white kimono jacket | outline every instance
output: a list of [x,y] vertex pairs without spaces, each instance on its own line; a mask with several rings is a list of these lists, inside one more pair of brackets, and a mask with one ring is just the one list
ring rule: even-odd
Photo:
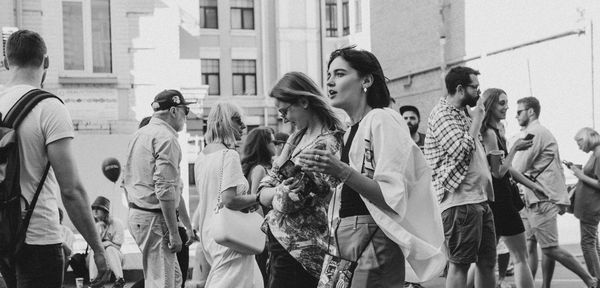
[[[365,198],[361,196],[372,217],[388,238],[399,245],[407,262],[406,271],[407,282],[423,282],[439,276],[446,264],[447,259],[445,249],[443,228],[439,208],[433,194],[431,170],[427,164],[422,153],[410,136],[406,123],[399,113],[389,108],[374,109],[365,116],[360,123],[349,152],[350,166],[378,182],[386,202],[396,213],[381,210]],[[340,185],[330,207],[337,207],[336,211],[330,210],[330,220],[337,216],[339,211],[342,185]]]

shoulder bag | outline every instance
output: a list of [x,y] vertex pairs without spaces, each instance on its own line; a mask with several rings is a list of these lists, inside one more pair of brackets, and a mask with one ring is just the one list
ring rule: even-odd
[[252,255],[259,254],[265,249],[265,235],[260,228],[263,222],[263,218],[259,214],[254,212],[246,213],[229,209],[224,206],[221,201],[221,187],[223,179],[223,169],[224,161],[228,148],[223,152],[223,160],[221,168],[218,196],[217,203],[215,209],[215,214],[212,218],[213,236],[216,242],[221,245],[232,249],[242,254]]

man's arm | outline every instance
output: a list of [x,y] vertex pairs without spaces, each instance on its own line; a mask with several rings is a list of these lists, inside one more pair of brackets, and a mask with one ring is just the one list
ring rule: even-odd
[[87,194],[79,178],[71,148],[72,138],[64,138],[55,141],[47,145],[47,152],[49,161],[53,169],[61,191],[61,197],[67,213],[73,224],[93,250],[96,264],[100,275],[104,275],[107,268],[105,257],[105,252],[96,230],[91,211]]
[[156,166],[153,178],[155,185],[155,192],[156,196],[159,201],[169,234],[169,245],[171,252],[176,253],[181,250],[182,242],[178,232],[176,212],[176,201],[179,196],[177,193],[177,184],[179,180],[178,165],[178,160],[181,152],[175,140],[169,139],[156,139],[155,145],[156,157],[155,164]]
[[184,226],[186,230],[186,234],[188,238],[187,242],[184,244],[189,246],[191,244],[196,240],[196,236],[193,230],[190,218],[187,210],[186,203],[182,197],[180,200],[178,211],[179,213],[179,218],[181,222]]

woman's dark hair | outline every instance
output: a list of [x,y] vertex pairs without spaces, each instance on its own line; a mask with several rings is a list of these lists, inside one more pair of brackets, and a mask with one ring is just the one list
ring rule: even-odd
[[482,97],[485,99],[484,104],[485,110],[485,114],[480,131],[482,134],[490,128],[490,124],[491,114],[490,110],[498,103],[500,95],[507,93],[504,90],[496,88],[489,88],[483,92]]
[[261,165],[268,169],[271,167],[271,162],[273,155],[268,146],[273,138],[274,130],[269,127],[258,127],[249,132],[244,143],[242,154],[243,155],[241,161],[243,173],[247,177],[256,165]]
[[[284,75],[277,83],[270,92],[269,96],[274,98],[282,102],[292,104],[298,103],[301,99],[305,99],[308,103],[308,108],[323,124],[328,129],[332,131],[343,131],[343,125],[331,107],[326,101],[326,99],[322,91],[313,80],[303,73],[299,72],[289,72]],[[303,135],[303,133],[298,133],[295,135]]]
[[327,67],[329,68],[334,59],[340,57],[344,59],[352,68],[356,70],[361,77],[370,74],[373,76],[373,84],[367,89],[367,104],[373,108],[382,108],[387,107],[394,101],[391,97],[382,68],[377,58],[371,52],[354,48],[357,46],[353,45],[348,47],[341,48],[334,51],[330,54],[330,58]]

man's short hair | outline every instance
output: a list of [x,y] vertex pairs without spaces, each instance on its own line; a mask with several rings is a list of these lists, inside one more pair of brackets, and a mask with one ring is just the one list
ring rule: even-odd
[[471,84],[471,80],[470,75],[480,75],[480,72],[471,68],[462,66],[458,66],[450,69],[445,78],[445,82],[448,93],[452,95],[456,93],[456,87],[459,85],[465,86]]
[[541,110],[540,104],[538,99],[534,97],[530,96],[531,97],[526,97],[522,98],[517,101],[517,104],[523,104],[525,107],[525,109],[533,109],[537,117],[539,117]]
[[23,67],[40,67],[44,62],[47,52],[47,48],[43,39],[38,33],[28,30],[18,30],[10,35],[6,43],[6,56],[9,63],[16,66]]
[[404,105],[399,108],[399,111],[401,115],[408,111],[414,112],[417,116],[420,121],[420,113],[417,107],[410,105]]

